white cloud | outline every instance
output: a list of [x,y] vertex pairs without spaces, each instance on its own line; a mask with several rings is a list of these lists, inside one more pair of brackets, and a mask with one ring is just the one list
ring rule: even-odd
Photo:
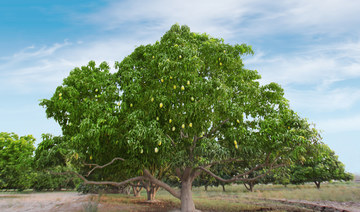
[[360,41],[347,42],[325,45],[317,45],[309,47],[305,47],[296,53],[279,53],[276,55],[271,55],[265,52],[261,52],[253,57],[246,58],[245,63],[250,68],[257,69],[262,76],[261,83],[277,82],[283,86],[287,97],[294,108],[299,111],[305,111],[317,113],[336,112],[338,113],[350,110],[356,111],[356,107],[360,101],[360,84],[353,83],[360,80]]
[[110,66],[113,66],[115,61],[120,61],[134,49],[138,41],[130,39],[118,39],[100,41],[73,43],[66,41],[61,44],[56,43],[50,46],[46,46],[39,48],[33,46],[26,48],[11,56],[7,57],[1,58],[0,73],[0,88],[2,91],[9,90],[15,90],[22,93],[29,93],[35,90],[42,91],[51,89],[61,84],[63,78],[67,76],[72,69],[87,64],[90,60],[94,60],[98,64],[104,61],[108,62]]
[[300,85],[307,85],[319,90],[327,89],[334,83],[349,80],[360,77],[360,41],[355,42],[351,42],[331,44],[324,46],[322,45],[306,47],[295,53],[284,53],[275,55],[271,55],[261,52],[252,57],[246,59],[245,64],[252,68],[257,69],[262,76],[263,77],[262,82],[266,83],[272,81],[277,82],[284,86],[290,86],[295,84]]
[[[189,25],[193,31],[206,32],[216,37],[231,38],[250,38],[254,36],[260,37],[272,34],[288,33],[309,35],[319,33],[326,35],[331,35],[344,33],[349,33],[349,26],[356,26],[360,24],[360,2],[355,0],[332,0],[324,2],[320,0],[291,2],[283,0],[278,1],[250,0],[241,1],[231,0],[216,1],[202,0],[193,0],[173,1],[163,0],[145,1],[136,0],[132,1],[110,1],[108,6],[99,10],[93,14],[83,16],[79,18],[89,23],[96,24],[108,30],[123,28],[133,31],[138,34],[148,34],[154,31],[167,30],[169,26],[177,22]],[[352,28],[352,34],[359,30],[356,28]]]
[[222,35],[222,37],[227,37],[228,34],[232,34],[234,30],[233,26],[241,22],[242,16],[247,10],[246,1],[227,0],[222,2],[202,0],[196,1],[169,1],[165,0],[149,1],[133,1],[112,1],[109,6],[93,14],[87,15],[82,19],[88,22],[98,24],[109,30],[124,28],[135,30],[137,34],[148,34],[154,31],[167,31],[169,27],[175,23],[186,24],[190,26],[193,31],[206,32],[214,36]]

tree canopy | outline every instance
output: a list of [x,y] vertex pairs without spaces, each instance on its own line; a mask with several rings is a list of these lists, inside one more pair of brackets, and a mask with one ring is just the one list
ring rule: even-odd
[[[153,44],[139,46],[131,54],[115,64],[116,73],[110,74],[108,64],[102,63],[98,68],[92,60],[87,66],[75,68],[56,90],[52,98],[42,100],[41,105],[45,107],[47,116],[56,120],[62,128],[64,136],[69,140],[80,160],[86,163],[96,161],[95,168],[105,168],[96,164],[104,164],[119,156],[121,170],[110,168],[112,173],[122,172],[122,179],[131,178],[120,183],[108,182],[117,185],[137,180],[147,180],[162,187],[181,200],[182,211],[194,211],[195,207],[191,195],[191,183],[203,172],[223,182],[249,181],[248,174],[264,168],[268,170],[264,174],[256,176],[255,179],[262,177],[275,168],[288,165],[302,157],[307,147],[319,141],[318,133],[307,122],[293,111],[284,97],[284,92],[280,85],[273,83],[263,85],[259,83],[260,75],[257,71],[248,69],[244,66],[242,57],[253,53],[252,47],[245,44],[226,44],[223,39],[214,38],[206,34],[194,33],[186,26],[173,25],[160,40]],[[244,162],[249,165],[243,168],[230,178],[223,179],[210,170],[215,164],[225,164],[233,162]],[[155,177],[158,173],[165,171],[178,177],[181,183],[180,193]],[[99,183],[80,176],[87,183]]]
[[35,138],[30,135],[19,137],[16,133],[11,133],[1,132],[0,137],[0,188],[5,189],[16,189],[23,190],[30,187],[32,182],[32,171],[31,167],[33,151],[35,150],[34,144]]
[[339,161],[337,156],[334,151],[329,148],[326,144],[320,144],[313,147],[309,152],[304,161],[293,164],[290,170],[291,182],[296,184],[308,182],[314,182],[319,189],[322,182],[324,182],[333,180],[346,181],[353,179],[353,176],[349,173],[345,172],[344,164]]

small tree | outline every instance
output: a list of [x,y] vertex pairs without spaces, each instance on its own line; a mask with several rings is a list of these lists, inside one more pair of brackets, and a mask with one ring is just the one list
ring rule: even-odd
[[344,165],[338,160],[338,156],[325,144],[318,144],[315,148],[311,149],[308,154],[303,160],[296,164],[291,167],[291,182],[296,184],[308,182],[314,182],[317,188],[320,189],[320,183],[333,180],[339,180],[348,181],[353,179],[353,175],[345,172]]
[[53,173],[63,172],[68,170],[67,165],[68,161],[68,157],[71,153],[71,149],[68,147],[66,142],[63,137],[59,136],[53,136],[49,134],[43,134],[42,137],[43,140],[38,145],[35,152],[33,163],[33,167],[35,174],[32,187],[36,190],[59,190],[62,188],[69,188],[74,189],[79,182],[78,180],[74,180],[73,177],[69,177],[62,175],[54,175]]
[[22,190],[30,188],[32,180],[33,173],[31,167],[33,151],[35,150],[34,144],[35,140],[32,135],[22,136],[20,137],[14,133],[1,132],[0,135],[0,188],[5,189],[15,189]]
[[[251,47],[244,44],[228,45],[221,39],[213,38],[207,35],[190,32],[190,27],[175,25],[154,45],[140,46],[131,54],[115,65],[117,71],[114,76],[108,73],[108,67],[103,64],[97,69],[93,62],[81,69],[76,69],[71,73],[74,77],[64,80],[64,86],[58,88],[51,100],[43,100],[41,105],[45,106],[48,117],[53,117],[61,125],[65,136],[69,133],[77,151],[81,152],[81,156],[88,161],[90,157],[107,164],[102,166],[96,164],[89,174],[96,169],[108,166],[118,160],[122,160],[121,171],[125,177],[136,176],[121,182],[100,182],[89,180],[76,172],[86,183],[122,185],[134,181],[145,180],[164,188],[177,198],[181,199],[181,211],[195,211],[195,206],[192,198],[191,189],[193,181],[203,172],[225,183],[254,180],[264,176],[273,169],[289,164],[304,152],[306,146],[312,143],[309,124],[290,109],[281,87],[275,83],[264,85],[259,84],[260,75],[254,70],[246,69],[241,59],[243,55],[253,54]],[[224,164],[245,161],[254,166],[240,171],[229,179],[223,179],[211,171],[211,167],[217,164]],[[156,177],[165,172],[176,175],[181,183],[180,193]],[[73,88],[91,80],[92,73],[102,75],[110,80],[93,80],[91,85],[79,88],[81,92]],[[267,168],[268,172],[250,179],[244,177],[261,168]],[[110,168],[110,175],[121,172]],[[122,155],[118,158],[113,154]]]

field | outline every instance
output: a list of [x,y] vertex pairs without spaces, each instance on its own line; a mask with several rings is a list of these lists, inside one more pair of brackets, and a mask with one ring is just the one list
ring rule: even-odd
[[[298,185],[290,185],[286,187],[277,185],[256,185],[254,193],[246,191],[243,185],[237,185],[227,186],[224,193],[221,187],[210,187],[205,192],[203,187],[199,188],[193,188],[193,196],[197,209],[204,211],[321,211],[326,209],[326,211],[360,211],[360,183],[349,182],[347,183],[331,183],[323,184],[320,190],[316,189],[314,184]],[[177,211],[180,206],[180,201],[169,195],[166,191],[160,190],[156,197],[156,201],[152,202],[147,202],[145,192],[142,192],[142,196],[138,198],[121,194],[84,195],[80,195],[75,192],[52,192],[42,193],[24,192],[20,193],[10,192],[0,192],[0,205],[1,211]]]

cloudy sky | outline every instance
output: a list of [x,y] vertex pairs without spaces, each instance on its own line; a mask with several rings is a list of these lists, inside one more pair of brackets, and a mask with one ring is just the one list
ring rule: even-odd
[[86,65],[90,59],[98,62],[107,61],[111,66],[116,61],[120,61],[137,46],[156,42],[175,23],[188,25],[194,32],[207,33],[214,37],[223,38],[229,44],[242,43],[252,45],[256,55],[245,58],[246,67],[258,70],[262,77],[261,83],[276,82],[282,85],[293,109],[313,123],[321,130],[324,141],[336,152],[348,171],[360,174],[360,9],[360,1],[354,0],[271,1],[261,0],[223,0],[219,1],[203,0],[184,0],[180,1],[162,0],[145,1],[135,0],[130,1],[94,0],[50,0],[1,0],[0,8],[0,131],[16,133],[20,135],[33,134],[40,143],[42,133],[62,134],[59,127],[53,120],[47,119],[43,108],[38,105],[40,99],[49,98],[58,86],[74,67]]

